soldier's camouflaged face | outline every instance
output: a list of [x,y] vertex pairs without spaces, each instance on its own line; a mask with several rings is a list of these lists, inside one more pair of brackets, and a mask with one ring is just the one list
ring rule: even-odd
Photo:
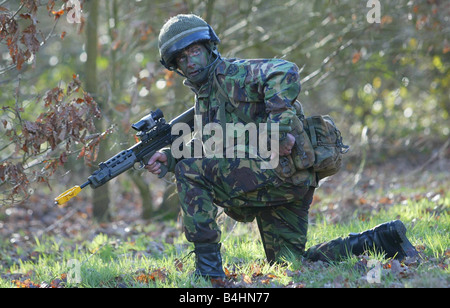
[[205,81],[208,74],[208,70],[204,69],[209,63],[209,52],[203,44],[192,44],[178,54],[176,58],[176,62],[177,66],[190,81],[196,84],[199,84]]

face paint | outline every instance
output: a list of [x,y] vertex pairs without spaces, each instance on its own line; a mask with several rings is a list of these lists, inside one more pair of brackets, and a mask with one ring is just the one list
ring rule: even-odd
[[205,81],[208,74],[208,70],[204,69],[208,64],[209,57],[209,53],[207,49],[201,44],[193,44],[184,50],[177,56],[176,61],[177,66],[190,81],[194,83],[200,84]]

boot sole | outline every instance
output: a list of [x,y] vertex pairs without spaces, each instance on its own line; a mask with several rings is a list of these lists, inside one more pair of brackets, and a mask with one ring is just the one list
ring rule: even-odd
[[417,256],[418,254],[417,250],[414,247],[410,242],[406,236],[406,228],[403,223],[403,222],[399,220],[396,220],[392,222],[392,226],[391,226],[396,232],[399,238],[399,244],[404,254],[404,256],[397,255],[395,258],[398,259],[402,259],[405,257],[409,257],[411,258]]

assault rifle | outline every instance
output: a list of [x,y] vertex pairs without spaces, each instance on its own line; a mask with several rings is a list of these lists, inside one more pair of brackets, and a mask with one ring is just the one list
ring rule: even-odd
[[[132,128],[137,131],[136,135],[140,140],[139,142],[126,150],[120,152],[106,161],[99,164],[99,169],[93,172],[88,178],[86,182],[79,186],[75,186],[55,198],[55,204],[62,205],[72,198],[76,196],[84,187],[89,186],[94,189],[101,186],[139,163],[141,169],[145,166],[154,153],[163,148],[173,143],[174,140],[179,137],[171,134],[172,127],[177,123],[187,123],[192,129],[194,125],[194,109],[193,107],[173,119],[170,123],[166,123],[163,113],[160,109],[150,113],[137,122],[132,125]],[[167,167],[161,163],[161,173],[158,175],[161,179],[167,172]]]

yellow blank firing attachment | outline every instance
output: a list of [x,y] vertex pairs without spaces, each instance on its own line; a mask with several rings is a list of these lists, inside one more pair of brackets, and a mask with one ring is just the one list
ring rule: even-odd
[[81,191],[81,187],[79,186],[75,186],[70,189],[66,191],[57,197],[55,199],[55,204],[57,204],[59,206],[63,205],[65,203],[75,196]]

